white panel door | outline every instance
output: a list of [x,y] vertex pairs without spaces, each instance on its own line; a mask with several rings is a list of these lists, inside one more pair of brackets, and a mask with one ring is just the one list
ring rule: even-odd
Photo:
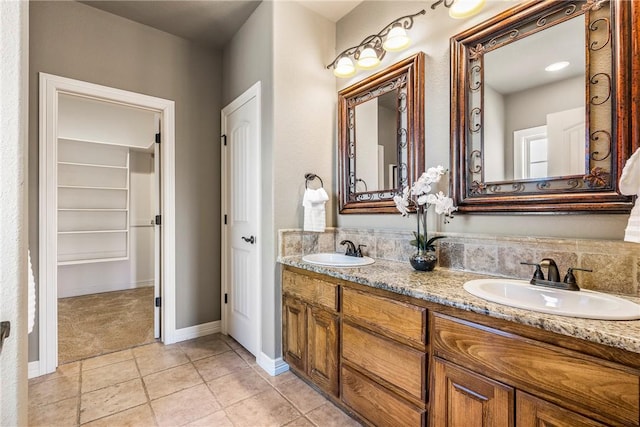
[[548,135],[550,143],[549,158],[549,176],[583,175],[587,173],[586,168],[586,156],[584,147],[585,135],[585,107],[578,108],[552,113],[547,115],[547,121]]
[[228,244],[227,261],[227,332],[255,356],[258,350],[258,331],[259,262],[258,237],[259,205],[259,173],[258,100],[252,97],[236,108],[227,113],[225,127],[227,146],[226,166],[227,174],[227,240]]

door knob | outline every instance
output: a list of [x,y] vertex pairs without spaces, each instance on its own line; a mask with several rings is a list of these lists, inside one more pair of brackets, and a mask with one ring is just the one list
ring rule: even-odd
[[250,236],[249,238],[243,236],[242,239],[243,240],[246,242],[251,243],[249,244],[254,244],[256,239],[255,238],[254,236]]

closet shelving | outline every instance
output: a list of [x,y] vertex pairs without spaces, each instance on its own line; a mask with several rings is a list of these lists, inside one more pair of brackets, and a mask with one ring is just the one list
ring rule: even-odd
[[65,265],[127,260],[129,256],[129,152],[128,148],[97,141],[82,140],[70,138],[58,138],[58,157],[57,161],[58,181],[58,265]]

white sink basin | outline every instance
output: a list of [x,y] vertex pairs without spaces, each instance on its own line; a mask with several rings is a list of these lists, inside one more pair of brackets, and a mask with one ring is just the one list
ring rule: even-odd
[[357,267],[372,264],[375,262],[372,258],[366,256],[360,257],[348,256],[338,253],[319,253],[317,254],[311,254],[303,256],[302,260],[309,263],[318,265],[338,267]]
[[627,300],[610,295],[587,290],[575,291],[559,290],[532,285],[523,280],[497,279],[481,279],[469,281],[464,284],[464,290],[476,296],[496,303],[524,309],[557,315],[600,320],[633,320],[640,319],[640,305]]

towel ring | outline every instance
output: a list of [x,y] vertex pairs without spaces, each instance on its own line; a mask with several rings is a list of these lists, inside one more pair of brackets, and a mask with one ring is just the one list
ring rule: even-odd
[[311,181],[315,179],[317,179],[320,181],[321,185],[322,188],[323,186],[323,182],[321,178],[317,175],[312,173],[308,173],[304,175],[305,179],[305,188],[308,188],[308,184],[310,180]]
[[355,180],[356,184],[359,182],[360,182],[364,185],[365,191],[366,192],[368,192],[368,187],[366,183],[363,179],[359,178]]

